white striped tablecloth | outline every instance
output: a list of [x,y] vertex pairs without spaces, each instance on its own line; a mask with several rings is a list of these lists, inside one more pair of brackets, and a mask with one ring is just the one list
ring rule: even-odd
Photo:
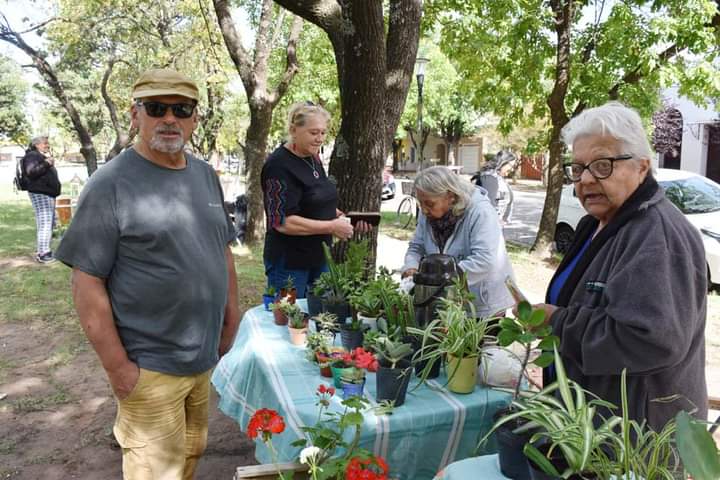
[[[331,385],[333,380],[320,376],[318,366],[305,359],[305,348],[291,345],[287,327],[275,326],[271,313],[259,306],[248,310],[243,318],[232,350],[221,359],[212,376],[212,382],[220,397],[219,408],[238,422],[244,431],[250,418],[258,408],[276,409],[285,419],[286,431],[273,437],[273,445],[278,452],[280,462],[296,460],[301,449],[290,444],[304,435],[300,427],[315,424],[318,412],[315,391],[321,383]],[[437,472],[452,462],[472,456],[478,440],[492,426],[492,414],[510,402],[507,394],[478,386],[472,394],[462,395],[452,393],[443,387],[447,378],[443,375],[410,393],[417,381],[411,380],[405,404],[393,410],[392,415],[376,416],[371,410],[365,413],[360,445],[388,460],[393,478],[421,480],[432,479]],[[364,393],[374,406],[376,391],[374,374],[368,373]],[[268,449],[258,440],[255,456],[260,463],[272,463]],[[330,409],[341,411],[339,391],[332,400]]]

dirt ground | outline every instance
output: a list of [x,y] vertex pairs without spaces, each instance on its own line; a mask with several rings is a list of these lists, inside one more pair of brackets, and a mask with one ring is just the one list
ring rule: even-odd
[[[48,319],[26,323],[0,322],[0,362],[4,364],[0,376],[0,479],[27,480],[65,480],[69,479],[104,480],[121,478],[121,453],[112,433],[115,405],[108,382],[94,352],[78,328],[48,328]],[[207,450],[199,465],[197,479],[231,479],[236,466],[256,463],[254,459],[254,444],[242,432],[236,423],[217,409],[217,397],[214,391],[210,401],[209,441]],[[25,260],[12,261],[12,266],[24,265]],[[259,298],[254,290],[247,298]],[[7,261],[0,268],[11,268]]]

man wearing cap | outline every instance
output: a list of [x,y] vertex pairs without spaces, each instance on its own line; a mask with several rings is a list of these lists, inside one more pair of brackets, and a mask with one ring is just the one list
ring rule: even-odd
[[210,370],[230,347],[239,323],[235,266],[228,244],[235,239],[234,229],[224,210],[224,201],[218,177],[209,165],[182,150],[197,124],[198,89],[193,81],[173,70],[162,69],[144,72],[133,86],[132,125],[138,129],[138,142],[96,172],[84,188],[73,220],[56,252],[56,258],[72,267],[73,298],[80,321],[108,376],[119,406],[113,431],[123,451],[124,479],[191,479],[206,445]]

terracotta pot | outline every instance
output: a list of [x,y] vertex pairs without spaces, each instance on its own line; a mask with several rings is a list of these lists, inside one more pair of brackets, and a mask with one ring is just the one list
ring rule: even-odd
[[468,357],[458,358],[448,354],[447,361],[448,389],[453,392],[465,394],[473,392],[477,383],[478,355]]
[[276,308],[273,312],[274,320],[275,324],[280,326],[284,326],[288,324],[288,319],[286,315],[280,310]]
[[302,328],[298,329],[294,328],[288,326],[289,333],[290,337],[290,342],[294,345],[304,345],[307,337],[307,327]]

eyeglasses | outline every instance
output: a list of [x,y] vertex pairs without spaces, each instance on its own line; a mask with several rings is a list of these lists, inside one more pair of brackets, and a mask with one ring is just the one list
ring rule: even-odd
[[607,178],[612,174],[615,161],[627,160],[634,157],[630,154],[617,155],[619,156],[597,158],[586,165],[579,163],[571,163],[564,167],[566,177],[573,182],[580,182],[583,172],[587,169],[595,179],[601,180]]
[[137,101],[136,105],[144,108],[149,117],[160,118],[164,117],[169,107],[171,109],[174,116],[180,119],[186,119],[191,117],[197,104],[189,103],[184,103],[170,104],[154,101]]

